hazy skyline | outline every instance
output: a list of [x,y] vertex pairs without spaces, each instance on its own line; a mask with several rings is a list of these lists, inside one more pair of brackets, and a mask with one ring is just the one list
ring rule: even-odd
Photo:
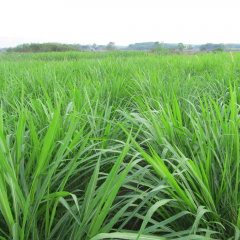
[[7,47],[13,47],[21,43],[42,42],[54,42],[69,43],[90,44],[96,43],[105,45],[112,40],[117,45],[122,45],[126,46],[132,43],[162,41],[168,43],[176,43],[180,42],[192,44],[202,44],[210,42],[215,43],[240,43],[240,34],[237,28],[240,22],[240,15],[237,13],[240,8],[240,1],[234,0],[227,1],[223,0],[216,1],[214,0],[203,1],[195,0],[184,0],[180,1],[174,0],[161,1],[153,0],[146,1],[126,0],[119,1],[109,0],[81,0],[57,1],[51,0],[35,1],[25,0],[21,1],[13,0],[9,0],[1,3],[0,28],[0,48]]

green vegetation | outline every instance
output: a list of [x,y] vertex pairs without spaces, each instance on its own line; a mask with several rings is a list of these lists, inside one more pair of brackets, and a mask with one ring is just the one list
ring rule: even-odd
[[182,51],[187,47],[182,44],[184,43],[179,43],[178,46],[179,51]]
[[116,49],[115,43],[113,42],[109,42],[106,48],[107,51],[115,51]]
[[[155,46],[153,45],[157,42],[146,42],[142,43],[139,43],[131,44],[125,49],[128,50],[140,50],[138,49],[145,50],[150,50]],[[177,46],[177,44],[165,43],[164,42],[164,47],[167,48],[173,48]]]
[[214,53],[219,52],[224,52],[224,48],[220,47],[213,50]]
[[81,51],[81,46],[78,44],[69,44],[51,43],[41,43],[43,44],[37,43],[33,43],[29,44],[25,44],[12,48],[8,48],[6,51],[10,53],[11,52],[15,52],[24,53],[31,52],[35,53],[40,52],[57,52],[76,51]]
[[53,61],[70,61],[74,60],[74,61],[90,59],[103,59],[111,57],[120,58],[124,58],[137,56],[140,57],[147,56],[150,54],[146,52],[140,52],[128,51],[124,52],[117,51],[113,52],[105,52],[101,53],[87,52],[81,52],[81,54],[78,52],[67,52],[35,53],[27,53],[23,54],[15,53],[2,53],[0,56],[0,61],[9,61],[13,62],[18,61],[16,62],[36,60],[39,61],[48,61],[46,62]]
[[168,50],[165,48],[163,43],[160,44],[159,42],[155,42],[152,48],[151,47],[151,52],[156,53],[154,54],[166,55],[168,54]]
[[240,44],[227,44],[226,49],[230,51],[240,51]]
[[208,44],[201,45],[200,48],[201,52],[202,51],[201,49],[207,49],[203,51],[213,51],[216,49],[226,49],[226,45],[224,44],[220,44],[206,43]]
[[201,46],[200,49],[200,51],[207,51],[207,48],[205,46]]
[[[38,44],[40,43],[23,44],[18,46],[14,48],[4,48],[0,49],[0,52],[6,52],[6,51],[10,53],[15,52],[23,53],[34,52],[58,52],[75,51],[79,52],[80,51],[91,51],[95,52],[102,51],[113,51],[117,50],[126,51],[124,50],[130,51],[134,50],[135,51],[149,51],[155,48],[156,42],[147,42],[131,44],[128,46],[115,46],[115,42],[109,42],[109,45],[98,45],[95,43],[91,45],[70,44],[48,43]],[[202,45],[198,45],[184,44],[180,43],[180,45],[176,43],[164,43],[164,48],[172,52],[177,48],[181,51],[185,50],[204,51],[214,51],[215,49],[222,48],[226,51],[240,51],[240,44],[214,44],[210,43]]]
[[171,55],[165,56],[140,52],[120,52],[88,53],[66,52],[68,53],[0,54],[0,238],[9,240],[72,239],[90,240],[105,239],[157,239],[161,240],[180,239],[239,239],[240,217],[239,193],[240,171],[239,165],[240,84],[240,53],[199,54],[195,56],[181,55]]
[[[131,44],[126,48],[124,49],[127,50],[151,50],[154,46],[155,42],[146,42],[144,43],[139,43]],[[176,50],[174,49],[178,48],[178,44],[176,43],[164,43],[164,46],[165,48],[170,50],[171,51]],[[199,50],[199,45],[194,45],[186,44],[187,50]]]

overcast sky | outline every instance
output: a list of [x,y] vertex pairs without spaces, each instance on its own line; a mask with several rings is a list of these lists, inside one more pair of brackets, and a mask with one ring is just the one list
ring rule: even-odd
[[240,33],[239,29],[240,21],[240,0],[140,0],[51,0],[0,0],[0,48],[14,46],[22,43],[39,42],[52,42],[71,43],[90,44],[94,43],[101,44],[106,44],[111,41],[115,42],[118,45],[127,45],[138,42],[156,41],[168,43],[182,43],[200,44],[209,42],[218,43],[240,43]]

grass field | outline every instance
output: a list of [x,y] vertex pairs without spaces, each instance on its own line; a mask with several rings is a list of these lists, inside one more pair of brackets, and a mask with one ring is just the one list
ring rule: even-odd
[[239,239],[240,230],[240,195],[239,191],[240,171],[239,167],[240,79],[240,53],[233,53],[233,59],[230,53],[161,56],[143,52],[68,53],[0,54],[0,232],[0,239],[26,240],[57,239],[90,240],[105,239],[157,239],[161,240],[174,239]]

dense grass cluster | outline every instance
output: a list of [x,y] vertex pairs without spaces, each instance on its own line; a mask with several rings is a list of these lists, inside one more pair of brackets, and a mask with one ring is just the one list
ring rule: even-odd
[[112,239],[157,239],[161,240],[174,239],[239,239],[240,218],[239,207],[239,170],[240,74],[240,56],[237,52],[232,56],[228,53],[211,54],[162,56],[138,52],[112,53],[60,53],[38,54],[4,54],[0,56],[0,231],[0,239],[79,239],[83,240]]

